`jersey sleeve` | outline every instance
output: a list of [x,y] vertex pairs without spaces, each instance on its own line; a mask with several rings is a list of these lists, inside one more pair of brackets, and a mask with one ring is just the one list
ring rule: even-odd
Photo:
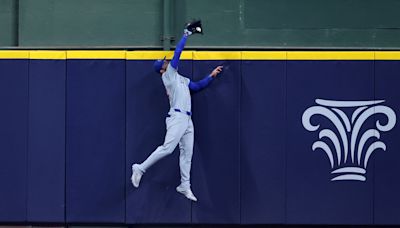
[[163,75],[164,78],[170,81],[175,80],[176,80],[177,74],[178,74],[176,69],[172,67],[170,63],[169,63],[167,67],[166,71]]
[[191,82],[189,78],[183,77],[186,85],[189,86],[190,82]]
[[199,81],[195,82],[189,81],[189,83],[188,85],[190,90],[194,92],[200,91],[202,89],[208,86],[213,79],[214,78],[210,75],[207,75],[206,77]]
[[185,45],[187,38],[186,34],[185,36],[184,34],[183,36],[177,45],[175,50],[174,55],[170,63],[173,68],[178,69],[179,61],[180,61],[180,57]]

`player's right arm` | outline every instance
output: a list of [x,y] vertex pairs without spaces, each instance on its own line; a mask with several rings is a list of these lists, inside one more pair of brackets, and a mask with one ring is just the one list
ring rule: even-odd
[[201,80],[196,82],[190,81],[188,87],[189,85],[189,89],[194,92],[200,91],[202,89],[208,86],[213,79],[219,74],[222,72],[223,68],[223,66],[219,66],[215,68],[211,73]]

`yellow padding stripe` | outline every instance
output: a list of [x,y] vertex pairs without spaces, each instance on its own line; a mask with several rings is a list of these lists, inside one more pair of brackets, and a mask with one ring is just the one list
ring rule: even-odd
[[67,51],[67,59],[126,59],[126,51]]
[[[400,60],[400,51],[314,51],[291,51],[287,52],[283,51],[213,51],[184,51],[181,56],[181,60],[267,60],[351,60]],[[100,51],[65,51],[61,50],[57,51],[49,51],[29,50],[23,51],[13,50],[11,51],[5,50],[0,52],[0,59],[86,59],[116,59],[139,60],[149,60],[160,59],[165,56],[169,59],[171,59],[173,55],[174,51]]]
[[0,51],[0,59],[29,59],[29,51]]
[[[172,51],[128,51],[126,55],[126,59],[129,60],[150,60],[161,59],[165,57],[167,58],[165,59],[172,59],[174,52]],[[182,60],[189,60],[193,59],[193,52],[191,51],[183,51],[180,58]]]
[[193,60],[240,60],[242,59],[241,54],[242,52],[237,51],[227,52],[216,52],[209,51],[205,52],[193,52]]
[[242,53],[242,60],[286,60],[287,56],[287,52],[281,51],[245,51],[243,52]]
[[30,54],[29,58],[32,59],[36,59],[45,60],[49,59],[50,60],[65,60],[66,58],[66,51],[31,51]]
[[317,52],[311,51],[313,52],[287,52],[287,59],[290,60],[373,60],[375,59],[374,54],[375,56],[375,52],[371,52],[367,51],[364,52],[360,51],[325,51]]
[[400,60],[400,51],[382,51],[380,52],[376,52],[375,55],[375,59],[378,60]]

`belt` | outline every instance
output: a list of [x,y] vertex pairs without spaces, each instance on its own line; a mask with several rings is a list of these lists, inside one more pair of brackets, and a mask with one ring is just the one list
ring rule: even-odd
[[179,109],[174,109],[174,111],[184,113],[188,115],[189,116],[193,115],[192,114],[191,112],[187,111],[182,111]]
[[[193,115],[192,114],[191,112],[187,111],[183,111],[179,109],[174,109],[175,112],[178,112],[186,114],[189,116]],[[170,115],[167,115],[167,117],[170,117]]]

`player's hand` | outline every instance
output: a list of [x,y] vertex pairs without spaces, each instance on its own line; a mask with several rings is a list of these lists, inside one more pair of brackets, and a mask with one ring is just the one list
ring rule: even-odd
[[200,33],[198,34],[203,34],[202,26],[201,21],[202,20],[193,20],[185,25],[185,27],[184,32],[185,36],[189,36],[193,34]]
[[223,68],[223,66],[219,66],[215,68],[210,75],[213,77],[215,77],[222,72]]
[[184,35],[187,37],[193,34],[192,32],[185,28],[184,31]]

